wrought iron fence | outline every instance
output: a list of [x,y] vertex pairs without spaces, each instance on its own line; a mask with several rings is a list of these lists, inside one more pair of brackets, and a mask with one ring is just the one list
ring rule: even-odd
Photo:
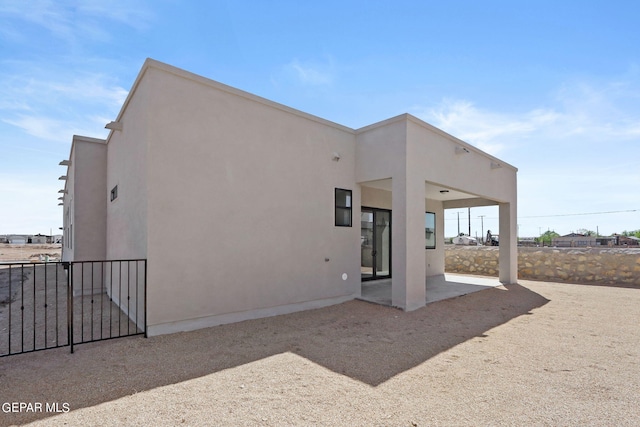
[[72,353],[77,344],[128,336],[146,334],[146,259],[130,260],[29,263],[0,264],[0,357],[66,346],[70,346]]

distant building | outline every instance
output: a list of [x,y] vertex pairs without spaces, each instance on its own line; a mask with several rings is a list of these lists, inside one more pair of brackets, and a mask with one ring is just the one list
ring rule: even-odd
[[28,240],[28,236],[26,235],[7,235],[8,243],[13,244],[26,244]]
[[603,246],[640,246],[640,239],[633,236],[625,236],[617,234],[610,236],[590,236],[574,233],[552,239],[552,245],[558,247],[580,247]]
[[0,244],[47,244],[58,243],[58,244],[62,242],[62,235],[52,235],[54,236],[40,234],[32,235],[25,235],[9,234],[7,235],[0,235]]
[[597,241],[595,236],[589,236],[582,234],[575,233],[571,233],[564,236],[558,237],[552,239],[552,245],[558,247],[584,247],[595,246],[597,245]]
[[640,246],[640,238],[633,236],[626,236],[615,234],[614,233],[615,241],[615,245],[620,246]]
[[617,244],[617,238],[614,236],[604,236],[600,237],[596,237],[596,245],[601,246],[613,246]]
[[44,244],[48,243],[49,240],[50,242],[50,237],[45,235],[39,234],[28,237],[30,238],[30,243],[37,244]]
[[539,245],[535,237],[521,237],[519,238],[518,239],[518,245],[521,246],[530,246],[534,247]]

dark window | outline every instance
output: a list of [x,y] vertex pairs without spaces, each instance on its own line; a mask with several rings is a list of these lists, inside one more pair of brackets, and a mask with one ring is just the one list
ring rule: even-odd
[[335,226],[348,227],[352,227],[352,191],[343,189],[335,188]]
[[110,196],[110,200],[113,201],[118,197],[118,186],[116,185],[111,191]]
[[425,217],[425,249],[435,249],[436,247],[435,219],[435,213],[430,212],[426,212]]

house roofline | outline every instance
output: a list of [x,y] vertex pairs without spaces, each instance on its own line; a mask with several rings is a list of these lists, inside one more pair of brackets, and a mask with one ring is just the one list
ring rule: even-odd
[[[71,160],[73,152],[75,148],[75,142],[84,142],[100,144],[107,144],[107,140],[103,139],[73,134],[72,138],[72,142],[67,160]],[[69,171],[71,164],[66,165],[66,170],[65,175],[69,176]],[[68,180],[65,180],[64,189],[66,191],[68,191]]]
[[85,142],[101,144],[106,144],[106,139],[103,139],[85,136],[77,135],[73,135],[72,140],[72,142],[77,142],[75,141],[81,142]]
[[[230,86],[200,75],[185,70],[147,57],[129,92],[115,121],[120,121],[128,105],[145,74],[151,68],[208,86],[236,96],[274,108],[318,123],[326,125],[351,134],[355,134],[355,130],[351,128],[293,108],[287,106]],[[111,130],[106,140],[108,144],[114,131]]]
[[397,116],[387,119],[356,129],[356,135],[378,128],[390,125],[398,122],[409,121],[441,136],[465,148],[489,159],[503,166],[511,169],[517,172],[518,168],[462,140],[408,113],[404,113]]
[[[406,113],[357,129],[351,128],[293,108],[219,82],[151,58],[147,58],[136,78],[119,112],[115,121],[120,121],[147,70],[152,68],[208,86],[239,97],[271,107],[317,123],[323,124],[351,134],[356,135],[378,127],[384,126],[401,121],[410,121],[415,124],[436,133],[452,142],[517,172],[517,168],[501,159],[491,155],[468,143],[410,114]],[[108,144],[114,131],[112,129],[105,141]]]

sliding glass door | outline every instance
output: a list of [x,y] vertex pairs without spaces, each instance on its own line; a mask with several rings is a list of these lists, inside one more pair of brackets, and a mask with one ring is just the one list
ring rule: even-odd
[[361,270],[362,280],[371,280],[391,277],[391,211],[380,209],[363,207],[361,210]]

